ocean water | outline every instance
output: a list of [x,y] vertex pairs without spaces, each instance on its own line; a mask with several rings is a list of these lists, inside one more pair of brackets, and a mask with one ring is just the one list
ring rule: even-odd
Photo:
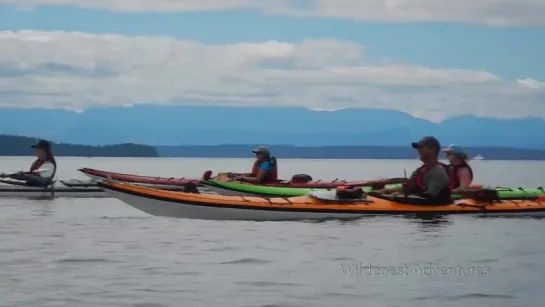
[[[429,220],[389,217],[376,217],[347,222],[231,222],[176,219],[150,216],[114,199],[66,199],[46,200],[0,199],[0,306],[68,306],[72,307],[121,306],[148,307],[171,306],[283,306],[344,307],[403,306],[543,306],[545,299],[542,288],[545,274],[545,220],[524,218],[480,218],[460,216]],[[86,178],[77,172],[78,166],[141,174],[175,177],[200,177],[205,170],[226,171],[246,171],[251,167],[252,159],[133,159],[68,158],[60,157],[59,179]],[[404,168],[409,174],[419,163],[415,160],[279,160],[280,174],[286,178],[296,173],[308,173],[316,179],[370,179],[381,177],[403,176]],[[498,186],[545,187],[545,162],[478,161],[473,163],[477,182]],[[31,161],[30,157],[18,158],[0,158],[0,172],[9,172],[27,168]]]

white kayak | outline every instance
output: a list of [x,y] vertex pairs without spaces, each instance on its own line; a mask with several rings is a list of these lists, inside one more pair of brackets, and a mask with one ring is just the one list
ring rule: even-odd
[[35,187],[26,185],[24,182],[6,179],[0,179],[0,198],[57,198],[61,197],[65,198],[111,198],[108,194],[93,181],[83,181],[75,179],[69,180],[62,180],[56,181],[53,185],[46,187]]
[[[8,179],[0,179],[0,198],[35,198],[39,199],[50,198],[112,198],[111,195],[97,185],[96,181],[92,180],[80,180],[76,179],[66,180],[59,180],[49,187],[35,187],[26,185],[24,182]],[[154,187],[152,188],[176,191],[182,191],[183,187],[175,187],[168,185],[148,185],[137,185],[139,186]]]

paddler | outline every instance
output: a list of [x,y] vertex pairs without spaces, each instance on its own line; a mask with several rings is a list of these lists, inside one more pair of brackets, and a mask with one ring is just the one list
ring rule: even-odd
[[16,180],[25,181],[28,186],[46,186],[52,184],[56,171],[57,165],[51,149],[51,144],[45,140],[39,140],[37,144],[30,146],[35,149],[35,154],[37,158],[31,166],[29,172],[22,172],[4,176]]
[[277,162],[275,157],[272,157],[268,148],[264,146],[261,146],[251,151],[255,154],[256,159],[253,165],[251,173],[244,174],[238,175],[233,174],[235,180],[251,183],[272,183],[278,181],[278,177]]
[[446,153],[446,157],[450,163],[449,166],[449,177],[452,188],[453,188],[452,193],[459,193],[469,188],[472,183],[473,179],[473,171],[467,162],[468,156],[465,152],[462,147],[453,144],[442,150],[442,151]]
[[417,142],[413,142],[411,147],[417,150],[423,165],[413,172],[409,179],[400,188],[386,189],[376,191],[376,193],[384,194],[393,199],[402,195],[411,195],[426,199],[431,204],[447,204],[451,203],[451,195],[449,183],[449,176],[447,170],[446,165],[440,163],[438,159],[441,148],[439,141],[435,137],[427,136]]

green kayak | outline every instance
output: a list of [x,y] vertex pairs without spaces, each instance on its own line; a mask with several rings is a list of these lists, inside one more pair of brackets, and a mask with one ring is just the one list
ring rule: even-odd
[[[201,181],[207,188],[219,194],[226,195],[250,195],[274,197],[289,197],[304,196],[310,192],[332,190],[330,189],[294,188],[288,187],[275,187],[254,185],[234,182],[228,182],[212,180]],[[497,192],[497,194],[500,198],[511,199],[540,196],[538,195],[545,195],[545,188],[528,189],[524,188],[486,187],[482,190],[492,190]],[[366,192],[371,192],[373,191],[372,187],[366,186],[361,188]],[[391,188],[400,187],[400,184],[393,184],[389,185],[386,185],[385,188]],[[460,195],[453,195],[453,199],[459,199],[463,197]]]
[[[203,185],[219,194],[226,195],[241,195],[241,194],[262,196],[279,197],[288,197],[303,196],[310,192],[317,191],[325,191],[333,189],[302,188],[280,187],[262,186],[242,183],[211,180],[205,180],[207,181],[202,181]],[[386,185],[385,188],[389,188],[400,187],[400,184],[393,184],[389,185]],[[366,186],[361,188],[366,192],[372,191],[372,187]]]

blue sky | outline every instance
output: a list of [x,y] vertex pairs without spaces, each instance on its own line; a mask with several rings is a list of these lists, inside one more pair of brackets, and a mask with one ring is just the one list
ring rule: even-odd
[[[511,1],[513,6],[521,3],[516,11],[510,6],[494,6],[483,0],[474,0],[465,10],[457,11],[446,4],[441,14],[424,1],[413,0],[406,10],[400,5],[394,9],[383,9],[358,15],[359,3],[346,1],[346,6],[355,5],[341,13],[329,10],[326,3],[319,9],[308,1],[285,7],[260,7],[260,1],[230,0],[208,7],[197,7],[191,11],[167,4],[158,13],[150,0],[147,6],[133,7],[125,0],[112,1],[115,5],[89,9],[93,1],[81,1],[81,7],[49,5],[19,8],[9,0],[0,0],[0,28],[9,38],[13,44],[16,36],[26,37],[10,48],[0,49],[0,75],[12,75],[11,79],[0,84],[0,93],[18,93],[6,104],[38,106],[58,93],[59,102],[53,107],[84,108],[90,105],[131,104],[144,102],[173,103],[208,101],[249,104],[268,103],[289,105],[291,101],[318,108],[349,107],[381,106],[403,110],[417,116],[442,118],[465,113],[462,107],[456,109],[453,105],[478,108],[472,113],[485,114],[490,107],[506,106],[501,112],[517,116],[536,115],[545,117],[545,67],[542,60],[545,50],[545,28],[535,16],[545,16],[545,9],[531,0]],[[89,53],[105,43],[103,34],[114,33],[134,39],[122,43],[137,48],[143,65],[147,61],[141,57],[154,52],[149,39],[170,37],[178,41],[194,41],[203,44],[194,62],[204,61],[211,68],[199,69],[198,63],[189,64],[177,58],[171,60],[180,66],[179,76],[170,71],[168,78],[190,79],[192,83],[199,79],[206,80],[203,70],[213,75],[212,90],[201,84],[186,85],[183,89],[159,85],[148,89],[142,97],[113,90],[101,93],[90,85],[89,74],[76,86],[73,74],[64,81],[60,67],[64,67],[63,73],[92,69],[87,62],[106,63],[118,80],[151,83],[126,65],[112,66],[126,59],[116,49],[129,47],[108,46],[84,58],[76,47],[85,44]],[[247,79],[234,73],[239,68],[219,61],[223,55],[218,48],[223,45],[237,45],[238,50],[229,50],[229,57],[236,60],[236,54],[254,60],[239,64],[240,70],[252,76],[263,72],[263,80]],[[53,35],[58,54],[40,55],[40,46],[30,37]],[[12,79],[24,69],[26,77],[33,72],[42,77],[28,80],[28,88]],[[157,74],[168,61],[159,63],[157,58],[149,59],[149,74]],[[305,96],[296,88],[287,88],[295,82],[301,82],[311,94]],[[29,88],[31,84],[45,88],[42,99]],[[328,81],[338,86],[321,93],[318,87]],[[61,97],[83,97],[82,101],[72,105]],[[229,78],[240,88],[239,93],[223,81]],[[75,38],[74,31],[96,35]],[[324,76],[311,87],[307,84],[318,75]],[[256,44],[250,50],[243,49],[244,42]],[[50,93],[52,83],[65,85]],[[361,0],[369,5],[389,1]],[[313,12],[301,14],[297,8],[309,8]],[[68,84],[74,85],[74,92],[65,92]],[[517,109],[517,105],[532,110],[525,113]],[[149,41],[138,44],[138,37],[145,37]],[[247,98],[269,96],[269,100]],[[272,64],[278,71],[265,70]],[[10,55],[16,48],[23,48],[15,55]],[[26,100],[19,92],[29,92]],[[300,46],[306,39],[314,42]],[[291,80],[282,80],[284,72]],[[177,46],[185,52],[189,47]],[[52,2],[36,0],[37,4]],[[203,76],[197,78],[187,71]],[[187,0],[187,5],[198,2]],[[65,44],[61,40],[72,41]]]

